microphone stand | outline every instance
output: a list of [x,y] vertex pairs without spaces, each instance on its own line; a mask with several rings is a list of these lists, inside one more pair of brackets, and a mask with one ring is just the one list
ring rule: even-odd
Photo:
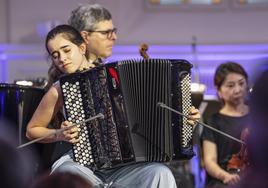
[[[230,135],[224,132],[219,130],[204,123],[196,120],[193,120],[196,123],[212,130],[215,132],[216,132],[231,139],[245,145],[247,144],[245,142]],[[157,105],[159,107],[164,108],[171,111],[184,117],[188,119],[192,119],[188,116],[172,108],[171,108],[163,103],[162,102],[158,102]]]
[[83,121],[78,124],[74,124],[68,127],[60,128],[62,129],[57,129],[55,132],[51,133],[48,134],[44,136],[33,140],[21,145],[16,148],[19,149],[20,149],[27,146],[42,140],[50,136],[55,135],[56,135],[63,132],[64,131],[72,128],[79,125],[86,126],[84,125],[83,124],[96,119],[99,118],[103,119],[104,117],[105,116],[101,113],[100,113],[98,114],[97,115],[87,119]]

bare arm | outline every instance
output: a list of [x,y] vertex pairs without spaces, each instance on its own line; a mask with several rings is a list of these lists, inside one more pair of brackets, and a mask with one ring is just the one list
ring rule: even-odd
[[[56,114],[59,109],[59,95],[58,90],[56,87],[52,86],[46,94],[45,94],[36,110],[27,126],[26,136],[31,140],[34,139],[39,138],[46,135],[56,131],[55,129],[51,129],[47,128],[54,115]],[[53,135],[49,137],[41,141],[41,142],[46,143],[48,143],[56,141],[56,135]]]
[[[72,143],[77,142],[77,139],[75,139],[78,135],[78,131],[77,127],[65,131],[60,134],[56,135],[56,129],[53,129],[47,128],[50,122],[54,116],[59,110],[62,106],[62,98],[60,94],[58,86],[52,86],[46,94],[45,94],[27,126],[26,136],[31,140],[42,137],[49,134],[53,134],[52,135],[40,141],[40,142],[45,143],[49,143],[57,141],[67,141]],[[71,122],[65,121],[61,123],[61,128],[68,126],[71,126]]]
[[210,176],[220,180],[221,181],[226,184],[234,184],[238,182],[240,178],[239,175],[235,174],[231,174],[226,171],[223,169],[218,165],[217,156],[217,148],[216,144],[210,141],[204,139],[203,144],[204,162],[206,170]]

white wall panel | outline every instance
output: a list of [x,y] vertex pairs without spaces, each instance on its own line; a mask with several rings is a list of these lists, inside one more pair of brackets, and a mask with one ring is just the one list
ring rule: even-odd
[[[108,8],[113,14],[115,25],[119,28],[118,39],[118,44],[137,44],[144,42],[151,44],[190,44],[192,36],[196,36],[199,43],[206,44],[223,44],[246,43],[268,43],[268,25],[265,23],[268,16],[268,8],[238,9],[228,5],[215,10],[209,9],[192,9],[184,10],[168,8],[169,9],[153,9],[147,6],[146,0],[100,0],[96,1],[80,0],[9,0],[10,30],[10,39],[12,43],[31,43],[42,42],[38,36],[36,29],[37,23],[45,23],[48,21],[58,21],[65,23],[70,14],[70,11],[80,3],[93,2],[97,2]],[[232,2],[227,0],[223,2]]]

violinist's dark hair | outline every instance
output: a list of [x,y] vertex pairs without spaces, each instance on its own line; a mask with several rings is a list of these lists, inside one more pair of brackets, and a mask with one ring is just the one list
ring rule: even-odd
[[246,80],[247,83],[248,81],[248,75],[244,69],[241,65],[235,62],[225,62],[227,63],[220,64],[216,69],[216,71],[214,77],[214,84],[218,91],[220,88],[225,80],[228,74],[232,73],[236,73],[242,75]]

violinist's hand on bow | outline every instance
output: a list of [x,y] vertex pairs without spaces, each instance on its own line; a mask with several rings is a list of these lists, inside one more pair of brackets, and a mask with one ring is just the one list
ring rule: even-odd
[[237,174],[229,174],[229,173],[225,175],[223,179],[223,183],[229,185],[233,185],[239,182],[240,178],[241,177]]
[[[80,140],[78,138],[79,128],[75,126],[76,127],[73,127],[57,134],[57,141],[65,141],[71,143],[76,143]],[[61,125],[61,129],[72,126],[72,123],[67,121],[63,121]]]
[[193,105],[190,109],[189,115],[188,115],[190,119],[188,119],[188,124],[194,126],[196,125],[196,121],[199,121],[201,117],[199,110],[197,109],[196,109]]

